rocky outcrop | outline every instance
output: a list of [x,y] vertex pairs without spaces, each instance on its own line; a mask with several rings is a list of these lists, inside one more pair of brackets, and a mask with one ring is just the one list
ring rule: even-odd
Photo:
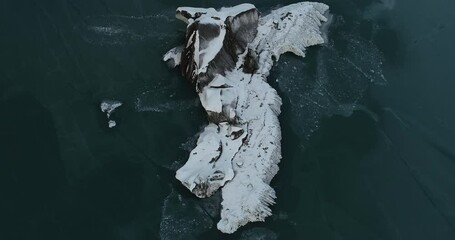
[[183,76],[194,85],[210,122],[199,137],[196,148],[192,151],[186,164],[176,172],[176,178],[198,197],[209,197],[221,187],[223,196],[221,218],[217,226],[222,232],[231,233],[249,222],[264,221],[266,217],[271,215],[270,205],[274,203],[275,191],[268,185],[278,171],[278,164],[281,158],[281,133],[278,117],[280,113],[281,100],[276,91],[265,82],[273,63],[273,59],[278,60],[281,53],[292,52],[304,58],[306,47],[324,42],[320,32],[321,23],[327,20],[323,15],[328,9],[327,4],[303,2],[277,9],[262,18],[254,5],[244,4],[219,10],[211,9],[182,7],[177,9],[177,17],[187,23],[186,41],[182,47],[174,48],[163,57],[171,66],[180,65]]

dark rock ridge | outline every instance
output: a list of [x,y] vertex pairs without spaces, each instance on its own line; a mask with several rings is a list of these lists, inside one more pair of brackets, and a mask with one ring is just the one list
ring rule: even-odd
[[[207,85],[218,74],[224,75],[228,71],[234,69],[238,60],[238,56],[247,49],[247,45],[253,41],[257,33],[259,14],[258,10],[254,8],[240,13],[235,16],[227,16],[223,22],[223,16],[211,16],[212,19],[222,21],[220,25],[215,25],[217,22],[206,22],[199,19],[208,12],[197,12],[193,14],[183,10],[178,11],[177,14],[189,21],[191,21],[187,28],[186,37],[186,46],[183,50],[181,57],[181,70],[183,76],[195,85],[197,92],[201,92],[201,89]],[[225,34],[222,44],[222,47],[216,55],[214,59],[209,62],[206,71],[200,71],[199,69],[205,56],[202,53],[199,57],[199,52],[209,48],[215,38],[220,37],[224,30]],[[250,61],[248,65],[250,72],[257,63]],[[255,62],[255,57],[250,59]],[[199,50],[195,48],[199,45]]]

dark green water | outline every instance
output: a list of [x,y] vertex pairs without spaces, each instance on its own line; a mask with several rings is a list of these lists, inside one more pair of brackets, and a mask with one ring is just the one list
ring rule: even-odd
[[[67,0],[60,1],[2,0],[0,7],[0,239],[179,239],[261,239],[339,239],[444,240],[455,239],[455,76],[453,72],[455,65],[455,2],[448,0],[325,0],[331,7],[333,21],[327,35],[330,43],[309,49],[307,58],[300,59],[290,55],[283,56],[269,77],[270,82],[279,92],[284,101],[280,118],[283,131],[283,157],[279,172],[272,183],[278,197],[273,216],[264,223],[249,224],[233,235],[223,235],[216,230],[217,198],[199,201],[173,178],[175,169],[184,163],[198,133],[207,121],[191,87],[173,70],[169,70],[161,60],[162,54],[182,41],[185,25],[173,18],[175,8],[181,5],[215,7],[237,4],[241,1],[173,1]],[[100,112],[99,105],[103,99],[118,99],[125,103],[113,116],[119,126],[109,130],[105,115]],[[262,11],[293,1],[252,1]]]

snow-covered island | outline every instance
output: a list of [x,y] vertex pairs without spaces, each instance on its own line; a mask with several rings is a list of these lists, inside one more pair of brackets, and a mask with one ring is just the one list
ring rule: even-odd
[[233,7],[219,9],[183,7],[177,8],[176,17],[187,23],[186,40],[184,45],[172,49],[164,55],[164,60],[174,67],[179,65],[183,76],[193,84],[203,106],[207,112],[209,123],[199,137],[197,145],[191,152],[187,163],[177,171],[176,178],[198,197],[209,197],[221,188],[223,198],[222,202],[221,219],[216,226],[224,233],[232,233],[249,222],[262,221],[272,214],[270,207],[275,201],[275,190],[268,185],[278,171],[278,164],[281,158],[281,132],[278,117],[280,113],[281,100],[276,91],[265,81],[274,63],[284,52],[291,52],[304,58],[306,47],[324,43],[320,28],[327,19],[324,15],[328,10],[328,6],[322,3],[302,2],[276,9],[266,16],[262,16],[253,4],[243,4]]
[[117,123],[113,119],[112,121],[111,116],[115,111],[116,109],[123,105],[123,103],[119,101],[115,100],[103,100],[100,105],[101,111],[106,114],[108,121],[108,127],[111,128],[115,127]]

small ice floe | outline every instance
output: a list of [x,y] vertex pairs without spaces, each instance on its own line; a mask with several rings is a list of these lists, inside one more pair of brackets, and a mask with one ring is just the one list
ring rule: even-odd
[[113,120],[109,120],[108,123],[109,128],[112,128],[116,126],[116,122]]
[[123,105],[123,103],[117,100],[103,100],[100,105],[101,111],[105,113],[109,121],[108,120],[108,124],[109,128],[112,128],[116,126],[116,121],[112,120],[111,117],[112,113],[119,107]]

